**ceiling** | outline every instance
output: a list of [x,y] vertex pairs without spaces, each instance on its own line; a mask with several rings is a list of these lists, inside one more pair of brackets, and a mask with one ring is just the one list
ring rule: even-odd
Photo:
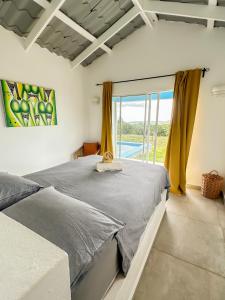
[[[173,21],[189,23],[198,24],[202,25],[207,26],[207,20],[201,19],[184,17],[167,15],[162,14],[158,14],[158,19],[161,20]],[[187,3],[191,4],[208,5],[208,0],[159,0],[161,1],[168,2],[172,2]],[[225,22],[215,22],[214,25],[214,27],[225,27]],[[218,0],[217,2],[217,6],[224,6],[225,8],[225,0]]]
[[[49,21],[35,40],[41,47],[46,48],[50,51],[71,61],[78,59],[84,51],[88,51],[87,55],[81,59],[82,66],[87,66],[107,51],[108,53],[117,44],[139,28],[146,24],[150,24],[150,26],[155,26],[152,20],[161,20],[199,24],[207,27],[207,20],[198,18],[183,17],[178,15],[144,13],[147,20],[143,18],[143,14],[138,14],[118,29],[105,40],[104,43],[100,44],[89,52],[89,50],[96,41],[109,31],[112,26],[116,24],[132,10],[138,1],[124,0],[65,0],[59,11],[61,16],[55,13],[51,17]],[[16,34],[25,38],[32,34],[35,26],[40,21],[42,16],[47,9],[59,0],[0,0],[0,24],[7,29],[15,32]],[[170,2],[177,2],[191,4],[208,5],[208,0],[170,0]],[[221,21],[214,21],[214,27],[225,27],[225,22]],[[218,0],[217,6],[225,6],[225,0]],[[74,30],[74,25],[78,26],[81,30]],[[168,2],[168,0],[159,0],[163,2]]]

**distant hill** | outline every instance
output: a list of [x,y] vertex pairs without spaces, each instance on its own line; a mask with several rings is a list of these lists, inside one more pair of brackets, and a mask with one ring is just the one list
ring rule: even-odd
[[[126,122],[126,123],[133,124],[140,124],[144,125],[144,122],[142,121],[134,121],[130,122]],[[158,121],[158,124],[170,124],[170,120],[166,121]],[[149,123],[152,125],[155,125],[155,121],[153,121]]]
[[[144,122],[125,122],[122,120],[118,120],[118,130],[120,130],[120,122],[121,124],[121,134],[129,135],[144,135]],[[158,136],[168,136],[169,134],[170,124],[169,120],[168,122],[163,121],[158,123],[158,129],[157,127]],[[155,122],[151,122],[150,127],[150,136],[151,134],[152,136],[156,129]]]

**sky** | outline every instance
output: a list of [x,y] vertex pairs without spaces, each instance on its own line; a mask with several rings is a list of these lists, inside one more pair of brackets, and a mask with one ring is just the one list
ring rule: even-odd
[[[113,97],[113,102],[117,102],[117,118],[119,118],[120,111],[120,101],[122,101],[122,119],[126,122],[133,122],[144,121],[145,105],[145,101],[147,97],[150,97],[150,95],[146,96],[147,95],[132,95],[134,96]],[[152,122],[156,121],[157,101],[158,95],[160,96],[159,113],[159,122],[171,121],[172,106],[173,96],[173,91],[163,91],[159,93],[151,93],[151,114],[150,121]],[[146,102],[149,103],[149,101]]]
[[[143,100],[138,102],[123,102],[122,105],[122,117],[123,121],[127,122],[131,122],[144,121],[145,104]],[[172,99],[162,99],[161,101],[160,99],[159,110],[159,122],[161,122],[170,121],[171,117],[172,109]],[[150,121],[152,122],[156,121],[157,100],[152,100],[151,103],[151,116]],[[119,110],[119,103],[117,103],[118,107]]]

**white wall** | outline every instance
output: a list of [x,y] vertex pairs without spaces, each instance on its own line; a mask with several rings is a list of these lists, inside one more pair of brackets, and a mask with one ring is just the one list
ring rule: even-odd
[[[94,86],[98,82],[102,82],[106,80],[118,80],[173,73],[179,70],[183,70],[198,67],[210,67],[210,71],[202,81],[198,108],[187,172],[187,183],[195,185],[200,185],[202,173],[215,169],[225,175],[225,96],[216,97],[211,95],[210,91],[213,86],[218,84],[225,83],[225,29],[215,29],[211,31],[207,31],[205,27],[197,25],[161,21],[151,30],[147,27],[143,27],[118,45],[114,47],[112,55],[105,55],[94,62],[86,71],[88,78],[89,90],[87,91],[86,98],[89,104],[89,139],[100,139],[101,125],[101,105],[97,105],[92,102],[93,98],[101,94],[101,88]],[[147,92],[154,90],[164,90],[173,88],[174,78],[167,78],[126,84],[114,85],[114,95],[133,94]]]
[[80,147],[85,138],[85,103],[83,95],[84,71],[82,67],[78,68],[75,72],[71,70],[68,61],[53,54],[35,44],[28,53],[25,52],[20,39],[15,34],[0,27],[0,38],[1,42],[0,51],[0,79],[6,79],[35,84],[46,87],[54,88],[56,92],[56,102],[57,108],[58,126],[46,127],[14,128],[5,128],[5,122],[2,101],[0,101],[0,171],[6,171],[16,173],[22,175],[55,165],[69,160],[73,151]]

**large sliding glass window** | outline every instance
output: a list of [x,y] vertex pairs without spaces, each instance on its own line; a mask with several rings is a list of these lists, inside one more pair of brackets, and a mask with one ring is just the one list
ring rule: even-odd
[[165,92],[153,93],[146,95],[138,95],[118,97],[113,97],[113,136],[114,152],[118,158],[127,158],[148,161],[155,163],[163,163],[164,161],[170,126],[172,107],[173,95],[173,91],[163,91]]

